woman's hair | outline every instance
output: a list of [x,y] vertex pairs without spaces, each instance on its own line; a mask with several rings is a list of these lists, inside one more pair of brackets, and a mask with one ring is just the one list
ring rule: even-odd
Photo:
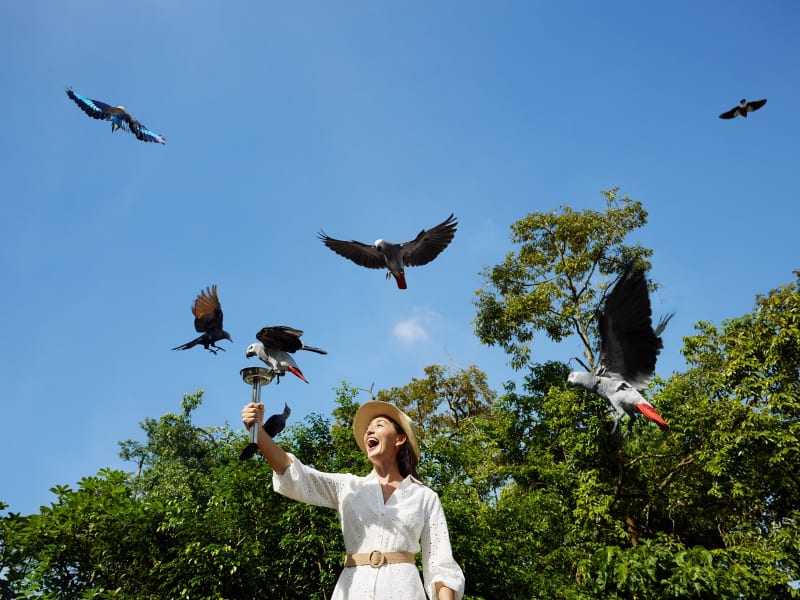
[[397,454],[398,467],[401,474],[404,478],[409,475],[413,476],[414,478],[419,479],[417,472],[418,461],[410,446],[408,435],[398,423],[391,418],[387,417],[393,424],[397,433],[402,434],[406,436],[406,443],[403,444]]

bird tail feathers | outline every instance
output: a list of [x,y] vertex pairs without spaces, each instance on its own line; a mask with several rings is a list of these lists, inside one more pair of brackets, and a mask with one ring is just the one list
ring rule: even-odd
[[653,406],[648,403],[640,403],[635,406],[646,418],[655,423],[663,430],[668,430],[669,426],[666,422],[656,411]]
[[310,351],[321,354],[327,354],[327,351],[323,350],[323,349],[311,346],[307,346],[306,345],[302,346],[303,351],[304,350]]
[[660,336],[675,313],[674,312],[668,314],[661,317],[656,328],[654,332],[657,337]]
[[200,336],[200,337],[174,348],[171,349],[173,350],[187,350],[200,343],[201,341],[202,336]]
[[300,369],[294,366],[290,365],[286,367],[287,369],[288,370],[294,374],[303,381],[307,383],[309,383],[308,381],[300,370]]

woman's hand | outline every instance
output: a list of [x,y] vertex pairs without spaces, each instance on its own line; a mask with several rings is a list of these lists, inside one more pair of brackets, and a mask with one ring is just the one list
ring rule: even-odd
[[242,410],[242,421],[246,428],[249,428],[254,422],[260,425],[263,421],[264,407],[263,403],[248,403]]
[[275,472],[282,474],[291,464],[291,459],[284,450],[279,447],[270,436],[266,433],[261,425],[263,421],[264,407],[263,403],[248,403],[242,410],[242,421],[247,429],[254,423],[258,425],[258,435],[257,442],[260,450]]
[[438,600],[454,600],[455,596],[454,591],[450,588],[445,586],[440,582],[435,582],[435,590],[436,596]]

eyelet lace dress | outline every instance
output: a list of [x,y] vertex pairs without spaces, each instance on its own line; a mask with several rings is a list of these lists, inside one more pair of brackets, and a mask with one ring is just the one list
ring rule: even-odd
[[383,564],[376,569],[368,565],[343,568],[331,600],[422,600],[435,598],[435,583],[439,582],[454,590],[456,599],[461,600],[464,592],[464,575],[453,557],[446,520],[438,494],[414,478],[408,475],[384,504],[381,487],[374,472],[365,477],[342,473],[324,473],[307,466],[291,454],[292,464],[283,474],[273,473],[273,486],[275,491],[292,499],[309,504],[336,509],[339,514],[347,554],[382,552],[422,552],[424,588],[416,564],[410,563]]

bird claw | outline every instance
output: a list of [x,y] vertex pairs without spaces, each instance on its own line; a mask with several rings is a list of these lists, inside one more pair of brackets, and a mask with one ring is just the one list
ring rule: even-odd
[[614,425],[611,431],[611,434],[614,434],[618,427],[621,417],[620,415],[616,415],[614,419]]

